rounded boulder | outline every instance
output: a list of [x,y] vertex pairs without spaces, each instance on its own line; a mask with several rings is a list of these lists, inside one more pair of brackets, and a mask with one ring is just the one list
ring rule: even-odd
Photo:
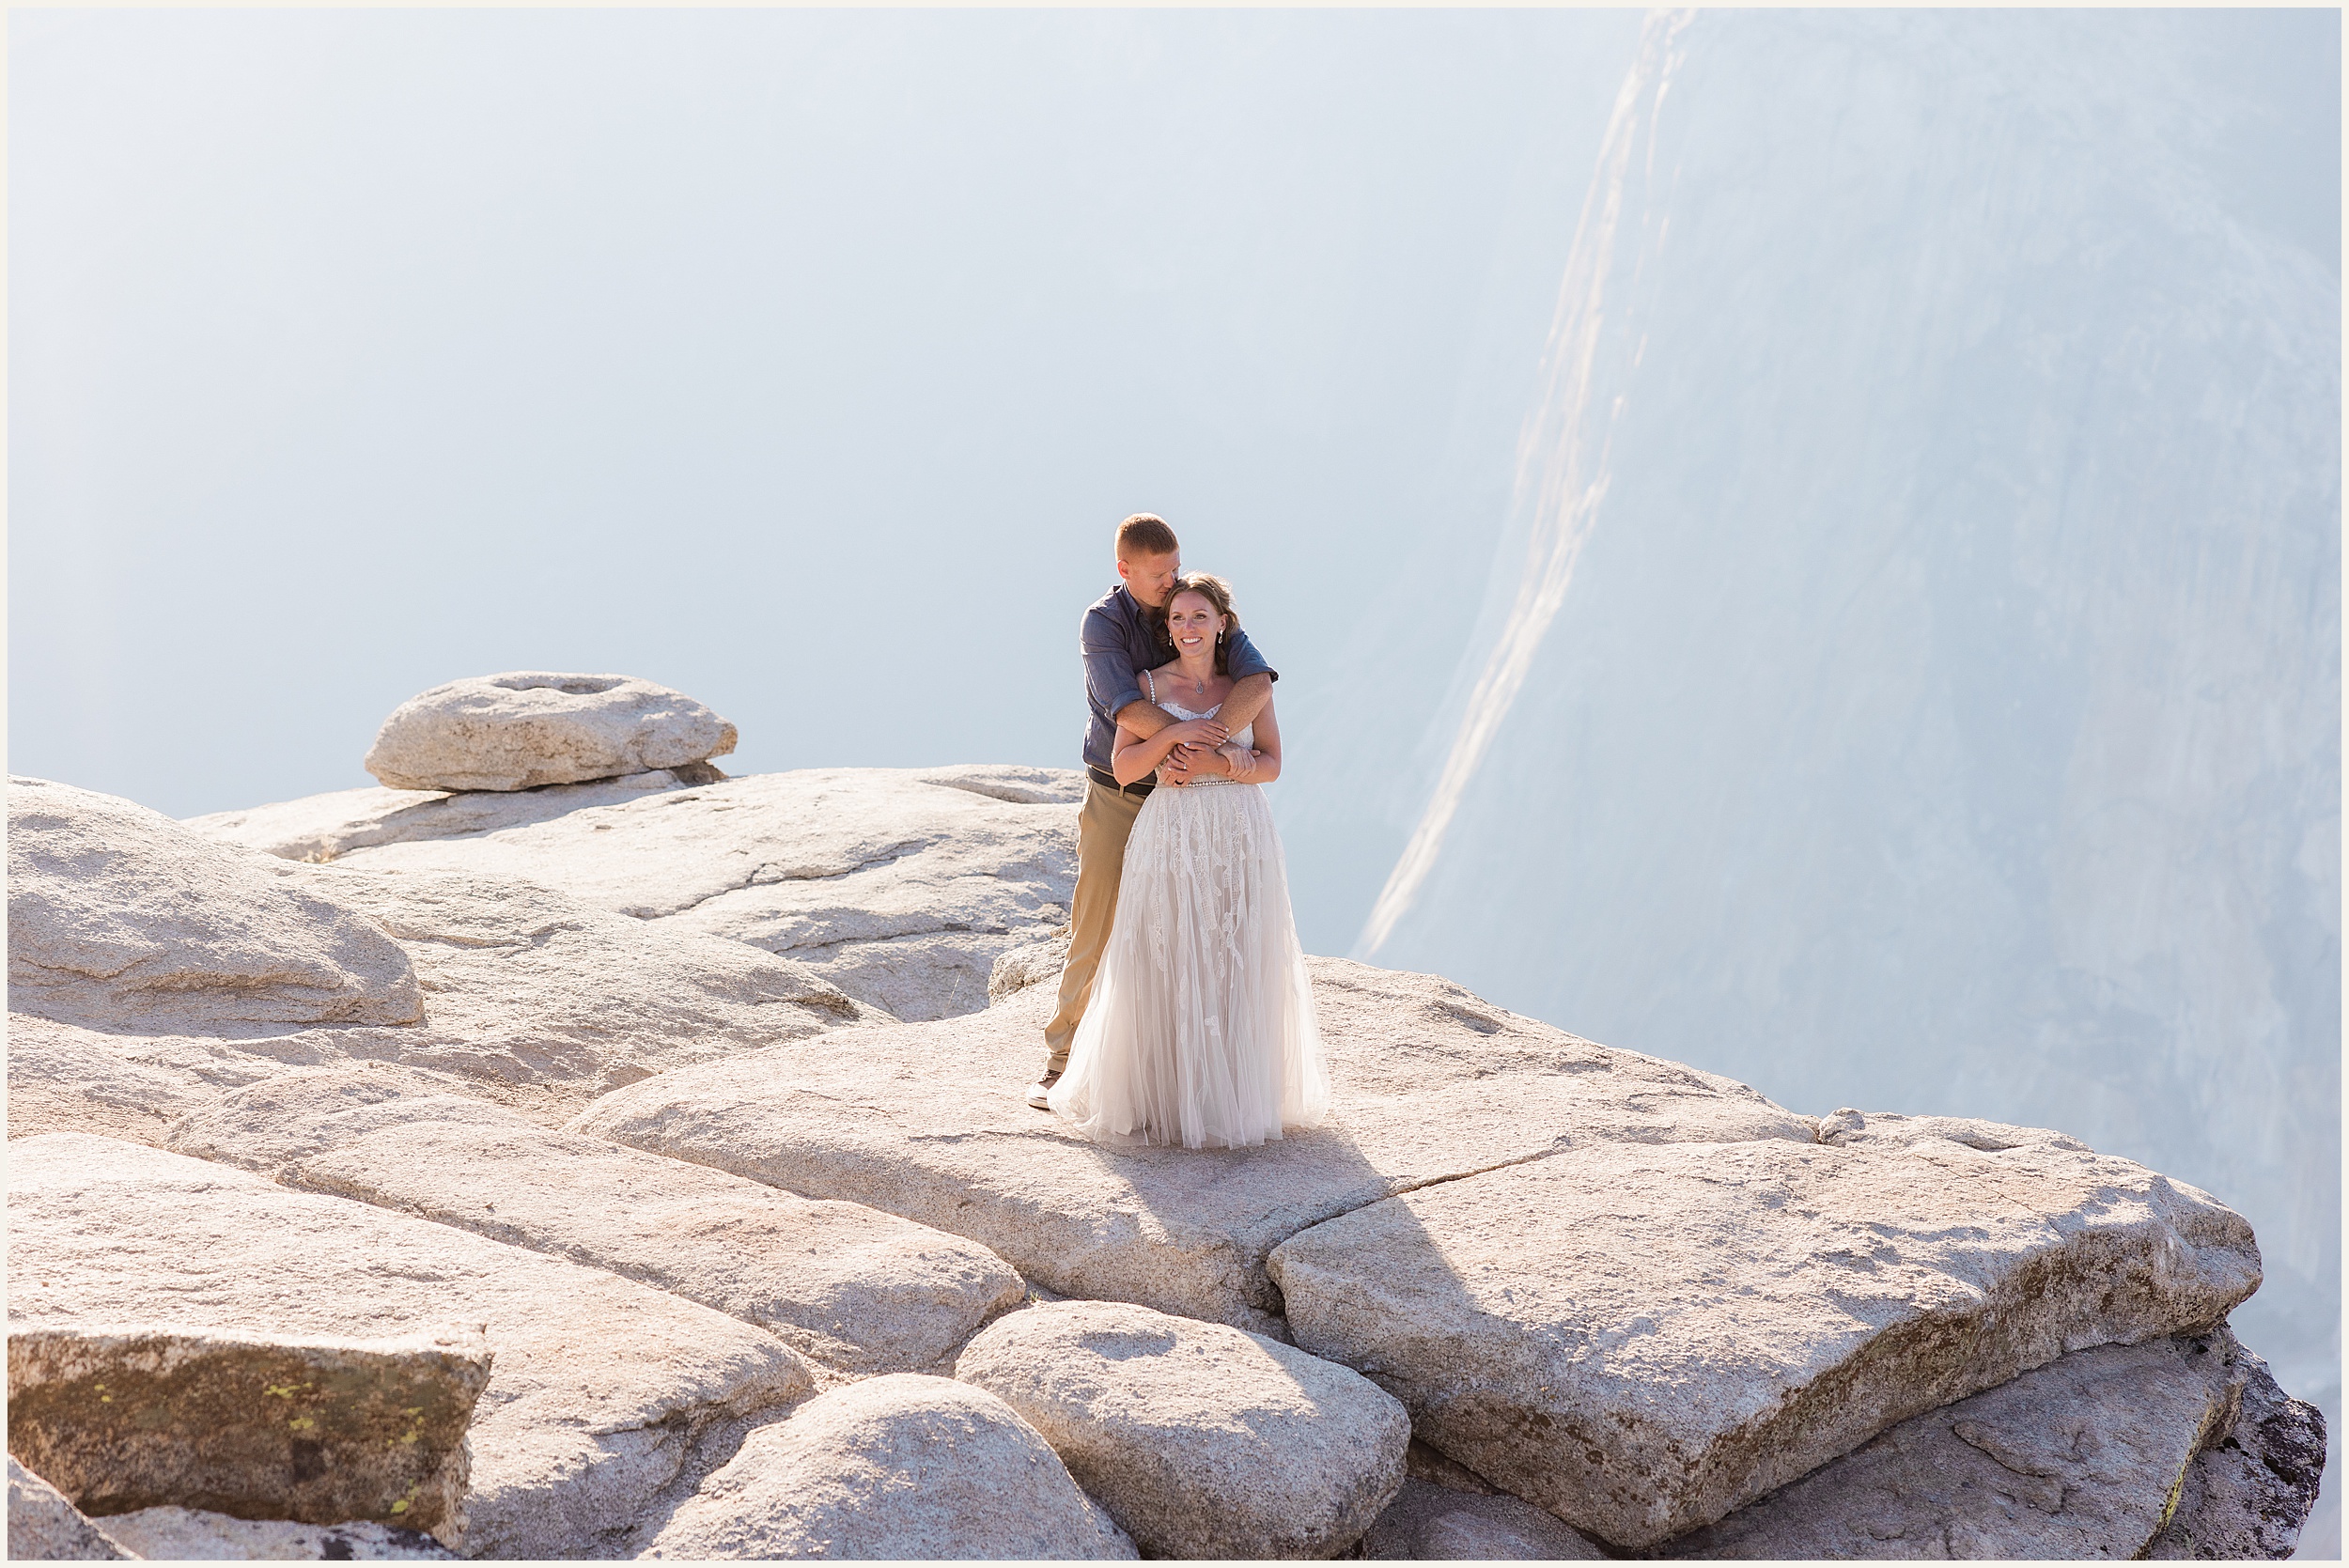
[[982,1390],[934,1376],[899,1373],[835,1389],[800,1406],[789,1418],[750,1433],[733,1460],[711,1475],[662,1527],[644,1557],[702,1559],[1021,1560],[1132,1559],[1134,1545],[1076,1483],[1051,1448],[1006,1405]]
[[615,675],[513,672],[453,681],[422,692],[395,709],[381,729],[364,765],[381,784],[394,788],[452,791],[514,791],[696,765],[732,752],[739,737],[735,726],[689,696],[645,680]]
[[999,1396],[1050,1441],[1080,1485],[1102,1504],[1148,1556],[1169,1558],[1314,1559],[1336,1557],[1359,1540],[1403,1486],[1411,1424],[1403,1404],[1352,1370],[1245,1330],[1113,1302],[1071,1300],[1031,1307],[998,1321],[964,1348],[955,1376]]

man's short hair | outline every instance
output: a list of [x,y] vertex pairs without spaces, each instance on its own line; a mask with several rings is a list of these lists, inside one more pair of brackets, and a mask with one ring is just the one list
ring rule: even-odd
[[1130,561],[1145,557],[1178,553],[1178,542],[1173,530],[1162,519],[1153,514],[1138,513],[1125,518],[1116,529],[1115,551],[1118,559]]

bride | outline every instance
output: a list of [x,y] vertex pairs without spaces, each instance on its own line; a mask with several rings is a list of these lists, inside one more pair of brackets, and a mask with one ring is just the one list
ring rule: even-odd
[[1049,1105],[1097,1142],[1237,1148],[1279,1139],[1284,1126],[1314,1126],[1328,1113],[1330,1089],[1308,979],[1294,926],[1281,846],[1258,784],[1278,778],[1282,753],[1271,704],[1216,751],[1195,751],[1233,684],[1227,671],[1227,638],[1238,629],[1227,582],[1194,573],[1176,581],[1166,605],[1176,659],[1143,676],[1148,698],[1179,721],[1145,739],[1119,727],[1112,768],[1121,786],[1158,771],[1160,782],[1142,806],[1128,845],[1111,936],[1065,1072],[1050,1093]]

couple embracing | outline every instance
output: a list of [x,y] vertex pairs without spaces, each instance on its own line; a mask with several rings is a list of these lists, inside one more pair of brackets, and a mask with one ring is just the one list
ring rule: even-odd
[[1239,1148],[1279,1139],[1284,1126],[1315,1126],[1327,1114],[1330,1092],[1301,951],[1295,933],[1282,851],[1260,784],[1279,776],[1282,752],[1270,698],[1274,673],[1240,629],[1226,582],[1182,571],[1176,536],[1161,518],[1139,513],[1119,524],[1115,543],[1119,584],[1085,613],[1081,638],[1091,721],[1083,751],[1089,784],[1080,821],[1080,870],[1056,1012],[1047,1028],[1048,1067],[1028,1101],[1069,1119],[1089,1138],[1106,1143]]

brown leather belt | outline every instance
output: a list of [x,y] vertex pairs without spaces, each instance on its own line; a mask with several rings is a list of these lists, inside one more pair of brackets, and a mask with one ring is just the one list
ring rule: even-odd
[[1149,780],[1140,780],[1129,785],[1120,785],[1112,774],[1088,764],[1084,769],[1090,779],[1103,787],[1118,793],[1134,795],[1138,798],[1146,798],[1157,786]]

